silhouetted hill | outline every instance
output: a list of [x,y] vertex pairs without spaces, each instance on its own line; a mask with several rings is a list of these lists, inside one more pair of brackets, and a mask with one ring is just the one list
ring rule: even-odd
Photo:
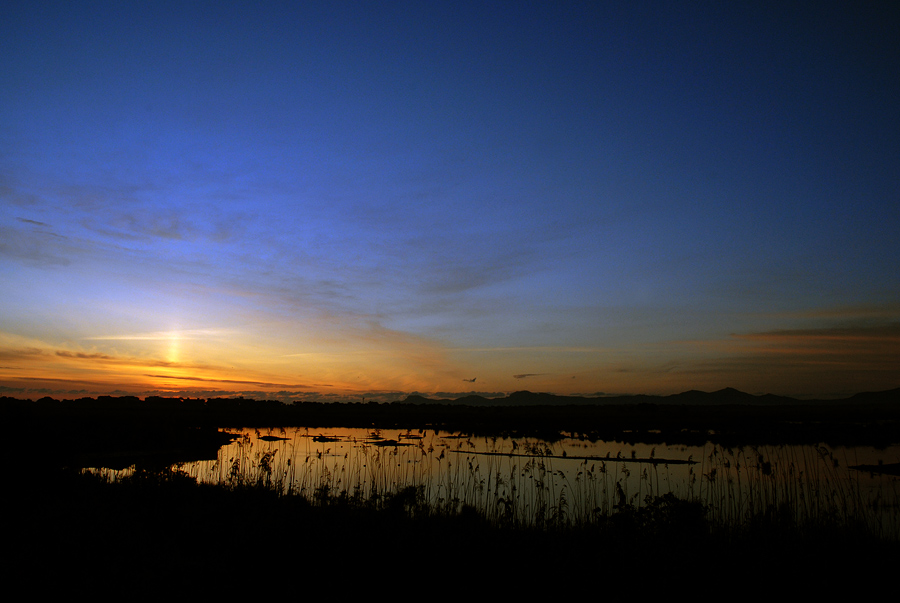
[[900,399],[900,388],[878,392],[866,392],[855,394],[847,400],[854,403],[869,404],[896,404]]
[[714,392],[694,390],[663,396],[641,394],[637,395],[602,396],[587,397],[581,396],[565,396],[547,393],[539,393],[527,391],[518,391],[501,398],[488,398],[477,395],[471,395],[455,399],[441,398],[428,398],[417,394],[408,396],[403,402],[410,404],[439,404],[481,406],[555,406],[578,405],[601,405],[608,406],[650,404],[655,405],[687,405],[692,406],[733,405],[769,406],[782,405],[795,406],[799,405],[886,404],[900,404],[900,388],[882,392],[859,393],[849,398],[830,400],[805,400],[772,394],[756,395],[743,392],[733,388],[725,388]]

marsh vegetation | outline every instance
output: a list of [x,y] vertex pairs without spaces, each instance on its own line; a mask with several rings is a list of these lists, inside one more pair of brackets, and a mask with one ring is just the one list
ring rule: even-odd
[[[458,565],[475,554],[489,554],[492,566],[501,570],[539,555],[547,567],[627,567],[636,558],[661,555],[669,565],[687,567],[702,557],[708,570],[737,558],[791,565],[810,562],[826,549],[841,564],[897,558],[900,553],[900,478],[895,473],[900,447],[891,441],[891,423],[881,425],[875,444],[805,442],[816,430],[806,424],[802,442],[771,444],[767,438],[733,445],[713,431],[683,431],[669,443],[642,407],[619,423],[618,437],[602,438],[584,431],[556,429],[546,439],[532,429],[509,433],[427,427],[274,427],[212,428],[194,415],[127,413],[116,422],[107,415],[64,413],[58,422],[33,422],[18,430],[12,446],[29,463],[18,479],[13,542],[27,554],[61,563],[89,559],[113,568],[140,566],[157,570],[171,562],[210,568],[249,542],[265,559],[265,567],[340,562],[354,566],[358,554],[380,567],[402,557],[409,568],[429,564],[425,550],[439,550],[442,565]],[[665,424],[687,409],[664,412]]]
[[[495,528],[538,530],[602,529],[625,520],[644,524],[642,529],[671,530],[704,538],[712,533],[736,539],[767,526],[785,530],[796,536],[826,529],[887,542],[900,542],[900,478],[876,470],[900,460],[900,446],[886,449],[793,445],[728,448],[713,444],[698,446],[650,446],[565,438],[552,443],[533,438],[482,438],[430,430],[392,430],[280,428],[264,430],[249,428],[231,431],[235,440],[221,449],[216,460],[180,464],[174,469],[186,479],[231,490],[264,489],[276,496],[300,498],[312,507],[347,506],[380,511],[401,508],[412,517],[453,517],[470,512]],[[134,467],[124,471],[94,470],[112,482],[135,476]],[[868,471],[853,468],[870,461]]]

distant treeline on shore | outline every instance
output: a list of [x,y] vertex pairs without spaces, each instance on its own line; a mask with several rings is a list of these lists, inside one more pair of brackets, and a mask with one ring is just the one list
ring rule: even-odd
[[[137,396],[103,396],[59,400],[46,395],[35,402],[40,405],[75,404],[84,407],[112,407],[149,405],[158,408],[164,407],[183,409],[202,406],[220,408],[274,408],[322,404],[372,405],[385,404],[402,404],[475,407],[494,406],[631,406],[639,405],[687,406],[827,406],[900,405],[900,388],[885,391],[860,393],[842,399],[802,399],[771,394],[757,395],[742,392],[732,387],[712,392],[693,390],[671,395],[616,395],[598,394],[591,396],[571,396],[525,391],[517,391],[504,396],[487,397],[476,393],[453,398],[433,398],[414,393],[390,402],[365,401],[365,395],[362,402],[336,402],[304,401],[284,402],[277,399],[257,399],[238,397],[197,398],[148,396],[143,399]],[[1,403],[28,402],[33,400],[2,396]]]
[[708,441],[728,446],[775,444],[813,444],[886,446],[900,441],[900,390],[861,394],[842,400],[809,402],[771,396],[755,396],[728,389],[710,393],[692,391],[666,397],[638,396],[611,398],[577,398],[522,392],[489,401],[472,396],[456,400],[430,400],[416,395],[391,403],[334,403],[306,402],[287,404],[279,401],[238,398],[203,399],[123,396],[105,396],[73,400],[0,398],[0,413],[6,426],[14,427],[22,434],[52,431],[56,439],[73,440],[63,434],[78,432],[100,440],[109,439],[108,432],[142,434],[190,430],[235,427],[345,427],[391,429],[429,429],[489,436],[533,436],[552,441],[563,436],[632,443],[701,445]]

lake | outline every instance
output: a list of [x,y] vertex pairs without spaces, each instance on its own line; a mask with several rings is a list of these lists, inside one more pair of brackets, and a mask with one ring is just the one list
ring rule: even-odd
[[[237,439],[221,448],[216,459],[182,464],[181,469],[201,482],[224,484],[258,484],[287,493],[299,493],[313,500],[323,496],[376,497],[412,488],[434,508],[453,510],[471,506],[492,521],[518,525],[577,524],[615,512],[617,505],[641,506],[647,499],[671,493],[681,499],[703,502],[712,521],[738,526],[767,513],[789,514],[795,521],[865,523],[868,529],[884,538],[900,540],[900,478],[889,474],[851,469],[859,465],[890,465],[900,462],[900,446],[878,449],[867,447],[790,446],[727,448],[710,444],[703,446],[651,446],[571,439],[548,442],[532,438],[479,438],[431,430],[397,430],[277,428],[232,430]],[[126,472],[101,471],[113,478]]]

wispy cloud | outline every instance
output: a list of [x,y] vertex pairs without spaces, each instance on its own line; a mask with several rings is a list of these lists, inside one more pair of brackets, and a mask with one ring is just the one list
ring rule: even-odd
[[515,353],[531,353],[535,352],[546,353],[598,353],[606,351],[610,351],[610,348],[596,347],[570,346],[509,346],[505,347],[458,347],[448,348],[448,351],[461,352],[481,352],[502,353],[506,354]]
[[65,237],[54,233],[42,231],[34,232],[25,232],[21,229],[4,226],[0,226],[0,256],[25,263],[29,265],[42,267],[51,266],[67,266],[71,264],[74,258],[80,255],[80,249]]
[[741,388],[747,391],[779,393],[804,397],[836,397],[866,390],[889,389],[900,385],[900,366],[896,363],[900,355],[900,323],[880,321],[876,324],[851,326],[828,326],[800,329],[782,329],[734,334],[728,339],[705,341],[679,342],[668,350],[668,356],[676,358],[655,367],[643,366],[641,372],[649,382],[654,374],[668,382],[693,387],[702,382]]
[[867,326],[818,328],[810,329],[787,329],[756,333],[738,334],[735,338],[764,345],[768,351],[783,351],[787,353],[826,353],[839,355],[856,354],[879,354],[887,351],[900,350],[900,323],[889,323]]
[[227,367],[217,366],[195,360],[187,362],[169,361],[156,358],[142,358],[133,356],[115,355],[94,351],[76,351],[64,349],[55,349],[50,346],[45,348],[39,347],[8,347],[0,347],[0,360],[19,363],[18,368],[41,366],[50,370],[54,363],[77,363],[85,365],[131,367],[160,367],[178,369],[205,371],[225,371]]
[[34,225],[45,227],[49,228],[49,225],[43,222],[38,221],[19,217],[15,218],[21,222]]
[[119,335],[105,335],[84,337],[83,340],[94,341],[168,341],[174,339],[186,340],[187,339],[203,339],[217,337],[227,337],[235,334],[235,330],[223,329],[178,329],[180,330],[160,331]]
[[27,347],[25,348],[0,348],[0,359],[7,361],[14,361],[24,359],[29,359],[45,355],[47,353],[40,348],[32,347]]
[[147,374],[146,377],[161,379],[171,379],[187,381],[209,382],[233,384],[248,385],[257,387],[274,388],[302,389],[314,387],[330,387],[325,384],[307,385],[301,384],[290,384],[262,382],[245,380],[225,379],[209,378],[189,376],[178,376],[155,374]]
[[884,303],[886,304],[847,305],[813,309],[787,313],[776,314],[777,317],[794,318],[804,318],[837,320],[860,323],[864,324],[869,321],[878,320],[895,321],[900,320],[900,303]]
[[91,353],[60,351],[56,351],[55,354],[60,357],[67,358],[85,360],[102,360],[115,361],[120,360],[106,354],[96,353]]

